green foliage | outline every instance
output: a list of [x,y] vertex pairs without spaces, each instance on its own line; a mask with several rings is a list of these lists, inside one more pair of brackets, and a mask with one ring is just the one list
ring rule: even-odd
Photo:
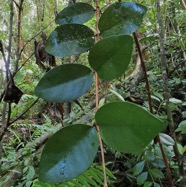
[[94,15],[95,13],[94,9],[91,5],[84,3],[76,3],[72,5],[65,8],[60,12],[59,13],[56,17],[55,22],[60,25],[62,25],[72,23],[82,24],[86,22],[91,19]]
[[137,29],[140,25],[147,10],[147,8],[146,7],[136,3],[132,2],[118,2],[109,6],[102,15],[99,22],[99,27],[101,34],[103,37],[107,37],[113,35],[127,35],[131,34],[137,30]]
[[61,182],[69,180],[78,176],[86,170],[91,164],[97,152],[98,146],[98,139],[96,131],[94,127],[93,128],[89,126],[77,124],[75,125],[66,127],[60,130],[52,136],[52,137],[46,144],[41,157],[39,174],[42,181],[51,182]]
[[59,26],[52,32],[48,38],[45,49],[47,52],[55,56],[62,57],[80,54],[87,51],[88,50],[93,46],[94,42],[94,34],[92,30],[87,27],[83,25],[77,24],[67,24],[65,25]]
[[[49,183],[45,183],[38,180],[39,179],[34,180],[32,187],[64,187],[68,186],[75,187],[83,187],[81,186],[92,187],[90,186],[98,187],[103,185],[103,181],[102,166],[97,165],[93,164],[92,166],[79,176],[78,177],[73,179],[66,182],[64,182],[59,184]],[[106,168],[107,178],[107,179],[110,185],[111,184],[113,179],[115,179],[114,175],[111,172],[108,168]]]
[[[131,103],[125,102],[113,102],[108,104],[107,104],[100,108],[96,114],[95,118],[100,127],[102,137],[106,144],[110,146],[114,149],[121,152],[128,153],[140,153],[150,142],[161,130],[165,127],[161,121],[145,110],[139,106]],[[107,118],[104,117],[107,116]]]
[[48,101],[59,102],[71,101],[76,99],[78,98],[86,92],[92,84],[93,80],[93,76],[91,70],[88,68],[82,65],[76,64],[66,64],[57,67],[49,71],[40,81],[37,86],[35,90],[36,95]]
[[[88,60],[90,65],[98,74],[101,79],[106,80],[111,80],[121,76],[129,65],[133,47],[133,42],[131,36],[125,35],[133,33],[138,28],[142,21],[143,17],[146,12],[146,7],[140,5],[135,3],[116,3],[110,6],[103,14],[100,19],[99,26],[102,36],[107,36],[108,38],[103,39],[93,46],[93,33],[89,28],[83,25],[71,23],[83,23],[92,17],[90,12],[88,16],[84,11],[84,7],[89,5],[81,3],[65,8],[56,19],[58,24],[62,18],[62,26],[58,26],[49,37],[47,41],[46,48],[47,52],[56,56],[63,57],[76,54],[80,54],[93,47],[90,51]],[[150,142],[164,127],[163,123],[155,117],[137,105],[122,102],[108,104],[99,109],[95,116],[97,122],[100,127],[103,140],[111,147],[119,151],[130,153],[140,153]],[[96,132],[94,128],[94,135],[87,134],[87,129],[83,132],[79,124],[74,126],[66,127],[54,134],[50,141],[46,144],[41,157],[40,170],[40,178],[42,181],[59,182],[68,180],[76,177],[86,170],[90,165],[94,158],[97,150],[97,144],[92,150],[91,143],[96,141]],[[60,66],[50,71],[42,78],[35,91],[37,95],[49,101],[58,102],[70,101],[76,99],[85,93],[92,83],[92,76],[91,71],[82,66],[69,64]],[[140,185],[146,181],[148,174],[146,171],[139,174],[136,181]],[[74,15],[81,14],[75,21]],[[81,126],[90,130],[92,127],[85,126]],[[57,142],[61,142],[59,146],[54,146]],[[82,20],[82,15],[84,15],[85,20]],[[70,145],[65,145],[67,141]],[[113,35],[122,35],[120,36],[111,36]]]
[[106,80],[111,80],[120,77],[124,72],[127,68],[130,61],[133,48],[133,41],[131,36],[111,36],[113,37],[106,38],[96,43],[92,49],[90,50],[89,57],[88,57],[90,65],[98,74],[101,79]]
[[[101,39],[95,43],[95,39],[99,33],[93,33],[95,20],[91,20],[96,11],[90,4],[79,2],[65,8],[55,17],[55,22],[49,23],[54,17],[53,13],[64,8],[64,1],[59,2],[57,11],[53,1],[48,0],[44,2],[38,1],[27,1],[23,10],[23,14],[27,19],[21,19],[22,29],[21,42],[26,43],[19,64],[22,68],[14,78],[15,82],[25,94],[18,105],[12,105],[11,120],[15,118],[33,103],[36,98],[33,94],[37,81],[41,78],[35,90],[36,95],[52,103],[67,102],[78,99],[85,111],[80,111],[80,107],[72,105],[72,111],[69,118],[63,119],[64,127],[52,136],[46,144],[42,153],[38,178],[38,161],[41,150],[37,150],[35,145],[29,146],[32,142],[47,132],[55,132],[55,120],[39,112],[48,113],[39,107],[45,102],[40,100],[39,106],[32,108],[29,113],[22,117],[23,122],[14,124],[10,127],[3,143],[3,155],[0,168],[2,175],[0,185],[4,185],[9,181],[12,171],[16,170],[17,173],[22,175],[13,186],[48,186],[52,187],[57,186],[103,186],[103,172],[101,166],[91,165],[95,157],[98,145],[97,138],[97,133],[94,127],[94,116],[101,131],[101,137],[106,143],[105,149],[107,169],[107,175],[114,179],[114,186],[118,186],[121,178],[121,185],[128,186],[132,184],[140,186],[159,186],[159,180],[164,185],[167,179],[166,169],[159,146],[155,144],[152,147],[153,139],[165,126],[157,117],[167,122],[167,113],[163,96],[161,71],[159,67],[159,50],[157,34],[157,25],[155,5],[155,1],[143,2],[148,8],[140,4],[132,2],[118,2],[110,5],[106,0],[100,1],[101,14],[98,26],[100,31]],[[175,124],[176,133],[180,136],[184,136],[186,132],[185,124],[186,114],[185,110],[186,92],[185,70],[184,65],[185,29],[184,25],[185,11],[179,10],[180,6],[178,2],[168,1],[161,5],[164,10],[166,26],[166,50],[167,68],[171,97],[170,102]],[[154,115],[149,114],[144,80],[140,81],[137,85],[133,85],[131,80],[124,79],[135,65],[131,59],[135,59],[136,54],[133,49],[132,33],[138,29],[140,34],[139,38],[144,52],[147,48],[150,54],[143,54],[147,66],[149,81],[151,85]],[[46,51],[55,56],[58,67],[54,68],[44,75],[35,63],[35,57],[25,62],[29,57],[33,48],[33,41],[42,32],[51,33],[46,42]],[[101,95],[105,89],[103,85],[105,80],[112,80],[109,91],[99,104],[100,108],[97,113],[91,111],[87,102],[92,101],[94,93],[90,90],[93,80],[93,73],[90,67],[101,77],[99,85]],[[176,142],[169,136],[167,130],[159,135],[166,155],[170,162],[170,166],[173,173],[174,181],[179,181],[178,168],[174,158],[176,157],[172,149]],[[3,19],[0,23],[8,27],[9,8],[6,0],[3,5],[6,10],[0,13]],[[125,102],[112,102],[118,99],[124,101],[130,97],[134,103],[137,99],[133,95],[141,97],[144,102],[142,107]],[[183,157],[186,150],[185,142],[178,139],[178,150]],[[4,41],[6,50],[8,37],[3,26],[0,30],[0,36]],[[75,64],[66,64],[70,55],[76,55]],[[71,125],[85,114],[91,116],[80,119],[84,125]],[[16,56],[16,34],[12,44],[13,56]],[[175,9],[177,13],[168,15],[168,8]],[[41,182],[36,178],[52,182],[48,183]],[[14,60],[11,56],[12,60],[11,69],[13,69]],[[37,7],[37,17],[33,11]],[[16,33],[17,25],[12,27]],[[80,97],[88,91],[86,97]],[[29,134],[25,133],[24,129],[28,129]],[[96,157],[95,163],[101,159]],[[45,16],[41,21],[42,12]],[[113,177],[113,172],[119,179]],[[33,118],[31,122],[26,118]],[[96,142],[92,149],[92,142]],[[56,27],[55,23],[61,25]],[[18,165],[21,171],[17,170]],[[62,184],[55,184],[62,181]],[[142,21],[144,25],[140,27]],[[0,76],[4,77],[2,72]]]

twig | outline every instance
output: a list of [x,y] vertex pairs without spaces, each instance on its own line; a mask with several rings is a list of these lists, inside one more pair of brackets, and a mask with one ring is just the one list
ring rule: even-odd
[[30,110],[34,105],[38,102],[39,98],[37,98],[25,111],[13,120],[14,121],[9,122],[9,126],[10,125],[12,124],[18,120]]
[[14,74],[13,77],[21,70],[24,66],[31,58],[34,54],[34,51],[26,60],[18,69]]
[[[179,169],[180,177],[182,177],[182,179],[184,179],[185,176],[183,159],[181,154],[179,153],[176,140],[176,135],[175,135],[173,118],[171,109],[169,101],[170,95],[168,85],[168,77],[166,69],[165,49],[164,34],[163,23],[161,13],[160,2],[161,1],[157,0],[157,15],[159,27],[159,31],[160,47],[160,60],[162,72],[163,84],[164,96],[166,107],[167,116],[167,120],[169,125],[170,133],[175,142],[174,148],[174,152],[177,160]],[[183,180],[181,180],[181,184],[183,181]]]
[[177,71],[177,68],[181,65],[183,65],[186,60],[183,60],[183,61],[177,64],[174,68],[174,69],[169,72],[168,73],[168,77],[169,77],[173,74],[176,69]]
[[14,0],[13,1],[18,8],[19,8],[19,4]]
[[7,62],[6,57],[4,51],[4,49],[3,44],[1,39],[0,42],[0,50],[2,54],[5,65],[5,67]]
[[141,64],[144,74],[144,76],[146,84],[146,88],[148,96],[149,105],[149,109],[152,114],[153,112],[152,102],[151,95],[151,91],[150,89],[148,77],[145,63],[143,58],[142,51],[140,44],[137,37],[136,33],[134,32],[133,34],[135,41],[139,56],[140,56]]
[[[107,187],[108,186],[107,182],[106,169],[105,163],[104,150],[103,143],[100,132],[99,126],[100,125],[96,123],[96,120],[94,124],[97,130],[99,141],[101,153],[102,161],[103,170],[104,180],[104,187]],[[99,0],[96,0],[96,33],[97,31],[96,36],[96,41],[99,41],[100,39],[100,34],[98,26],[100,14],[100,10],[99,6],[100,2]],[[96,113],[98,109],[99,99],[99,78],[97,73],[95,73],[95,77],[96,83],[95,81],[96,93]]]
[[19,60],[22,53],[27,45],[29,43],[33,40],[38,36],[46,29],[55,21],[53,19],[49,24],[40,31],[38,33],[28,40],[26,42],[23,46],[21,50],[20,51],[19,56]]
[[8,103],[8,114],[5,126],[4,124],[3,124],[0,134],[0,143],[2,141],[3,137],[4,136],[6,131],[10,124],[11,110],[11,103]]
[[[140,58],[142,67],[144,74],[144,76],[146,84],[146,88],[148,95],[149,109],[152,114],[153,112],[152,102],[150,86],[149,84],[147,72],[145,63],[143,58],[142,51],[140,44],[137,37],[136,33],[133,33],[133,34],[137,48]],[[166,166],[167,172],[168,170],[169,177],[169,181],[171,185],[171,187],[175,187],[174,186],[172,178],[172,174],[170,169],[169,164],[166,157],[161,141],[159,135],[158,136],[157,134],[156,139],[159,144],[163,159]]]

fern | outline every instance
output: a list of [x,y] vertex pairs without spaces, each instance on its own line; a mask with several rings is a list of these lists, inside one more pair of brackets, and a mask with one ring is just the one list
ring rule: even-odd
[[[36,180],[34,182],[32,186],[33,187],[93,187],[98,187],[103,186],[103,175],[102,166],[101,166],[94,164],[92,166],[81,175],[78,177],[69,181],[61,183],[62,184],[55,185],[51,183],[44,183],[40,181]],[[110,183],[110,185],[115,178],[111,171],[107,168],[106,169],[108,183]]]

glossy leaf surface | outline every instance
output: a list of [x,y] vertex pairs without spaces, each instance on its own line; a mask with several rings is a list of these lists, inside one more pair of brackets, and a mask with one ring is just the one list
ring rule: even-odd
[[45,100],[55,102],[63,102],[70,101],[74,100],[78,98],[82,95],[89,89],[92,84],[93,80],[93,76],[91,70],[85,66],[77,64],[64,64],[66,65],[61,65],[51,70],[43,76],[43,77],[38,84],[35,90],[35,94],[39,97]]
[[46,51],[51,54],[55,56],[62,57],[73,55],[80,54],[89,50],[94,44],[94,34],[92,30],[87,27],[83,25],[75,24],[68,24],[66,25],[58,26],[50,35],[47,40],[45,48]]
[[145,110],[141,107],[137,105],[131,103],[125,102],[114,102],[105,105],[99,109],[96,114],[95,118],[97,122],[100,127],[101,135],[106,144],[118,151],[126,153],[140,153],[150,142],[161,130],[165,127],[161,121]]
[[77,125],[72,125],[64,128],[60,130],[52,136],[46,144],[42,153],[41,158],[39,172],[39,177],[41,181],[48,182],[61,182],[69,180],[74,178],[78,176],[86,170],[90,166],[94,159],[96,155],[98,148],[98,140],[97,133],[96,129],[86,125],[76,124]]
[[56,17],[55,22],[60,25],[68,24],[71,23],[75,23],[82,24],[86,22],[91,19],[94,15],[95,13],[94,9],[91,5],[84,3],[76,3],[72,5],[65,8],[60,12],[59,13]]
[[89,57],[88,57],[90,65],[98,74],[101,79],[107,80],[111,80],[118,77],[122,75],[127,68],[130,61],[133,48],[133,40],[131,36],[114,36],[103,39],[95,44],[93,48],[90,50]]
[[148,9],[144,6],[133,2],[118,2],[113,4],[105,10],[105,11],[101,16],[99,23],[99,29],[101,33],[102,37],[107,37],[113,35],[126,35],[131,34],[137,30],[140,25],[147,10]]

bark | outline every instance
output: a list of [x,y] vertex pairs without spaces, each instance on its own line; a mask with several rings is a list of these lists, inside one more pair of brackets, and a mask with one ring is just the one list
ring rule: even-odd
[[183,10],[186,10],[186,5],[184,0],[180,0],[180,2],[182,6]]
[[[8,53],[7,60],[5,60],[6,76],[6,84],[8,84],[9,80],[9,73],[11,57],[12,48],[12,44],[13,28],[13,19],[14,15],[13,4],[13,0],[11,0],[10,3],[10,23],[9,38]],[[8,120],[11,114],[11,106],[9,105],[8,114],[7,121],[6,118],[7,103],[5,102],[3,103],[2,116],[2,126],[0,128],[0,141],[1,141],[4,134],[4,132],[7,128],[9,124],[8,125],[9,121]]]
[[18,70],[18,65],[20,58],[21,41],[21,22],[22,18],[23,4],[24,0],[21,0],[19,5],[18,6],[18,10],[17,25],[17,44],[16,57],[16,61],[14,69],[14,75]]
[[183,156],[179,153],[176,141],[176,137],[174,129],[175,129],[174,125],[172,112],[171,109],[169,100],[170,98],[170,94],[168,86],[168,75],[166,70],[166,66],[165,49],[165,39],[164,28],[161,13],[160,3],[159,0],[157,0],[157,15],[159,27],[159,31],[160,49],[160,61],[162,73],[163,82],[164,98],[166,106],[167,118],[168,123],[170,131],[170,133],[175,142],[174,150],[176,158],[178,163],[180,178],[182,179],[180,183],[180,186],[184,186],[185,184],[185,174],[184,169]]

